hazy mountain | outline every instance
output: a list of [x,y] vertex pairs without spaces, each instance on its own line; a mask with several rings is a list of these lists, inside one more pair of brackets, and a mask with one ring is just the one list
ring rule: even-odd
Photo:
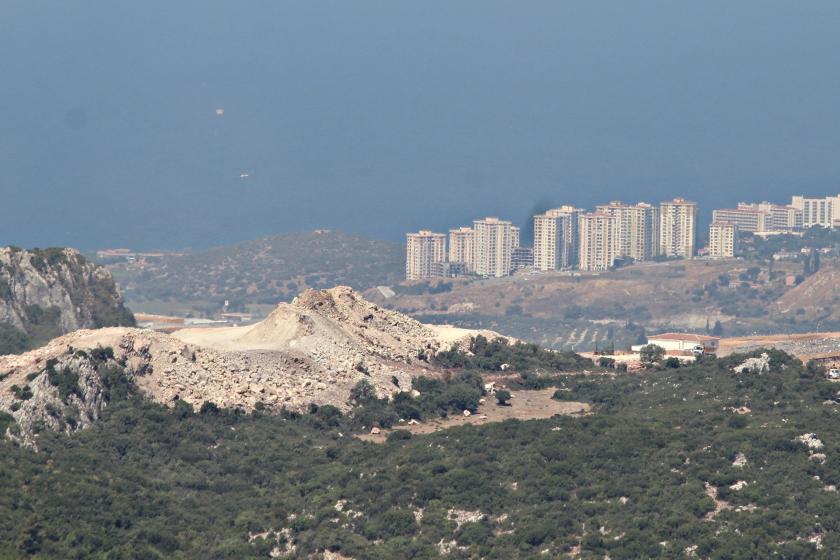
[[127,298],[133,301],[155,300],[172,300],[181,303],[203,303],[212,308],[219,307],[228,299],[233,310],[246,303],[274,304],[292,298],[305,288],[327,288],[342,284],[358,289],[396,282],[404,276],[405,248],[401,245],[333,231],[316,230],[312,232],[268,236],[243,243],[219,247],[183,256],[168,257],[143,269],[121,265],[113,268]]

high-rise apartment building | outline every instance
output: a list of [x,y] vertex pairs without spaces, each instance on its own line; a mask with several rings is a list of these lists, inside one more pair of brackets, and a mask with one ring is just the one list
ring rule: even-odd
[[617,216],[602,212],[582,214],[579,218],[579,269],[589,271],[604,271],[613,266],[616,258],[620,256],[620,251],[618,235],[619,229],[619,220]]
[[819,226],[828,228],[840,226],[840,195],[821,198],[809,198],[802,196],[793,196],[791,206],[803,212],[803,227],[808,228],[808,227]]
[[494,217],[489,217],[482,220],[476,220],[473,225],[474,235],[474,272],[480,275],[487,276],[500,277],[509,275],[512,269],[511,258],[515,234],[512,230],[514,226],[508,221],[500,220]]
[[658,209],[646,203],[639,203],[635,205],[627,205],[617,201],[613,201],[608,204],[598,206],[597,211],[617,217],[618,223],[618,246],[619,256],[630,257],[636,261],[646,261],[659,254],[659,217]]
[[696,222],[696,204],[680,198],[676,198],[672,201],[660,203],[660,254],[669,257],[693,258],[695,252]]
[[709,232],[709,256],[712,258],[730,258],[734,257],[737,250],[737,242],[738,226],[731,222],[714,222],[710,225]]
[[511,226],[511,244],[512,248],[520,247],[520,228],[516,226]]
[[534,267],[534,260],[533,249],[529,247],[514,247],[512,251],[511,264],[512,271],[515,271]]
[[445,243],[446,237],[443,233],[436,233],[426,230],[422,230],[416,233],[407,233],[406,238],[406,280],[414,280],[430,278],[440,275],[440,268],[435,264],[446,261]]
[[789,206],[781,206],[766,202],[759,203],[739,203],[736,208],[720,209],[713,210],[713,222],[730,222],[736,225],[739,232],[791,231],[802,228],[802,210]]
[[718,209],[713,210],[712,222],[727,223],[735,224],[740,232],[759,232],[768,231],[769,211],[760,208],[756,205],[742,204],[736,208]]
[[760,203],[751,205],[767,213],[765,221],[766,231],[791,231],[798,230],[803,228],[803,211],[792,206],[778,205],[767,202]]
[[584,211],[570,206],[563,206],[534,216],[534,268],[543,271],[569,269],[577,264],[578,228],[578,218]]
[[473,266],[474,229],[467,227],[462,227],[449,230],[449,263],[460,263],[464,265],[463,267],[466,272],[472,272]]

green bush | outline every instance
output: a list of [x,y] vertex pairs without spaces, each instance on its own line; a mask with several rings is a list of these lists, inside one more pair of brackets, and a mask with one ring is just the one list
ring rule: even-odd
[[512,395],[509,391],[502,389],[495,392],[495,397],[499,405],[503,406],[507,406]]

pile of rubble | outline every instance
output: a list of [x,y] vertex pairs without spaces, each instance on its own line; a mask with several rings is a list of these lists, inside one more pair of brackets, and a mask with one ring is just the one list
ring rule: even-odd
[[493,338],[501,335],[485,331],[471,331],[426,325],[402,314],[381,308],[362,299],[350,288],[339,287],[324,291],[308,290],[290,303],[281,305],[265,320],[250,327],[184,329],[170,335],[142,329],[116,328],[77,331],[56,339],[44,347],[19,356],[0,356],[0,410],[10,411],[15,401],[11,386],[25,387],[49,359],[63,359],[79,349],[85,350],[100,347],[113,347],[115,361],[121,363],[143,393],[153,400],[169,404],[179,399],[199,408],[206,400],[222,407],[252,409],[260,403],[270,408],[304,409],[310,403],[329,404],[348,410],[350,389],[362,379],[369,381],[381,397],[410,387],[413,376],[437,374],[430,361],[437,352],[462,345],[478,333]]

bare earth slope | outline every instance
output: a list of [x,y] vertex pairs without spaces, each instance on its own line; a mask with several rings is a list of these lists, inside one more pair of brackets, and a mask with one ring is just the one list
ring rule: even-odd
[[[410,387],[412,376],[437,373],[426,361],[434,354],[469,340],[477,331],[427,326],[399,313],[383,309],[362,299],[349,287],[337,287],[326,291],[308,290],[290,303],[281,305],[264,321],[248,328],[184,329],[171,335],[134,328],[113,328],[77,331],[56,339],[43,347],[22,355],[0,357],[0,408],[17,416],[30,414],[38,407],[37,398],[24,401],[19,411],[11,411],[17,401],[10,388],[37,384],[48,360],[66,360],[77,350],[89,350],[100,346],[113,348],[116,361],[123,364],[138,386],[149,398],[166,404],[182,399],[196,407],[209,400],[220,406],[252,409],[260,402],[271,408],[304,409],[309,403],[330,404],[347,410],[350,389],[362,379],[368,380],[382,396]],[[480,332],[491,338],[501,335],[487,331]]]
[[840,300],[840,267],[826,267],[822,268],[815,274],[807,278],[800,284],[784,294],[776,303],[780,312],[784,314],[796,314],[801,308],[807,315],[818,315],[825,320],[840,320],[840,306],[837,305]]

